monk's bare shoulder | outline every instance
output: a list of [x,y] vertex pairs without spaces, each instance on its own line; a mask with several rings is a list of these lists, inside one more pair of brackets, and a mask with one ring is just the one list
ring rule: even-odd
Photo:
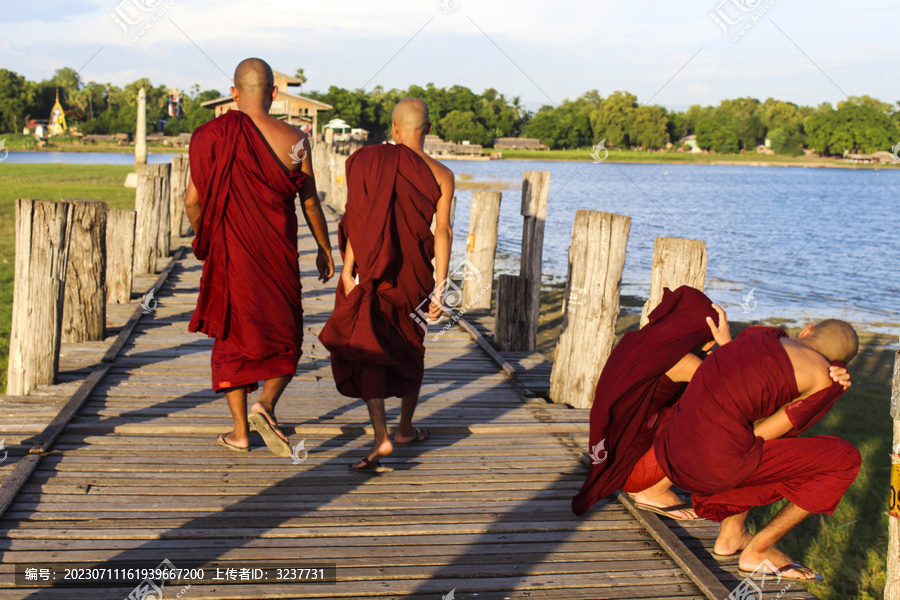
[[273,117],[267,117],[264,121],[256,123],[271,148],[276,152],[279,159],[288,169],[297,170],[301,169],[301,161],[309,148],[308,137],[304,132],[289,124]]
[[427,154],[421,154],[422,158],[426,161],[441,189],[446,194],[448,190],[451,194],[453,190],[454,180],[453,172],[447,167]]

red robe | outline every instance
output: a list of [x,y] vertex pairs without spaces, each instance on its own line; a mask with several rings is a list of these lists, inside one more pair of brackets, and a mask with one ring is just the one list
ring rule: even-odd
[[[699,367],[678,404],[660,419],[654,446],[659,466],[675,484],[693,494],[695,510],[700,516],[718,521],[751,508],[786,498],[806,511],[831,514],[855,477],[859,466],[859,453],[850,443],[828,436],[794,439],[821,418],[845,390],[837,383],[787,408],[787,414],[794,428],[782,438],[768,441],[754,435],[753,423],[774,413],[799,395],[792,364],[779,338],[786,335],[781,329],[756,327],[745,331],[737,339],[714,353]],[[833,365],[844,366],[839,360]]]
[[709,298],[694,288],[683,286],[673,292],[665,288],[661,303],[650,313],[648,325],[638,331],[626,333],[613,350],[599,378],[590,415],[590,450],[603,446],[595,454],[599,458],[607,457],[596,465],[593,460],[581,490],[572,501],[573,512],[581,516],[600,499],[621,488],[640,459],[652,446],[656,415],[661,408],[674,404],[683,388],[666,380],[665,373],[696,347],[713,340],[706,316],[719,320]]
[[346,296],[342,281],[337,286],[334,311],[318,337],[331,353],[332,368],[338,391],[343,395],[367,400],[406,395],[419,390],[424,372],[424,333],[416,316],[434,288],[433,266],[434,240],[430,227],[441,191],[427,163],[407,146],[387,144],[362,148],[349,158],[346,165],[348,196],[346,211],[339,225],[339,244],[343,256],[348,240],[353,248],[359,284]]
[[297,244],[298,225],[294,199],[304,179],[303,172],[287,170],[274,155],[250,118],[240,111],[232,110],[197,129],[192,136],[190,147],[191,177],[202,202],[201,229],[193,242],[194,255],[204,262],[197,305],[188,329],[215,337],[212,354],[212,386],[217,392],[224,388],[244,386],[251,392],[261,380],[294,374],[301,353],[302,333],[302,310]]

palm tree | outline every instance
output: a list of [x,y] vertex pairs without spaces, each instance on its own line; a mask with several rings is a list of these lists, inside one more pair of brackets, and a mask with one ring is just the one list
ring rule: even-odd
[[307,78],[304,74],[304,69],[298,68],[295,73],[295,78],[299,79],[300,84],[299,85],[301,93],[303,84],[307,82]]
[[522,106],[520,100],[521,102],[521,96],[516,96],[512,98],[511,104],[514,111],[514,115],[516,120],[518,121],[520,117],[520,111]]

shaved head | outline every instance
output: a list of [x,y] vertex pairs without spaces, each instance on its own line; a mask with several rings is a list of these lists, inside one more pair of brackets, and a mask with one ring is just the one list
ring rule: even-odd
[[251,100],[257,101],[271,95],[274,84],[274,77],[271,67],[264,61],[257,58],[248,58],[239,63],[235,70],[234,77],[234,86],[238,89],[240,94]]
[[420,99],[411,97],[402,100],[396,105],[392,113],[392,122],[401,133],[419,135],[425,131],[429,124],[429,112],[426,103]]
[[838,360],[848,363],[854,358],[858,351],[859,345],[858,337],[853,327],[844,321],[835,319],[828,319],[813,326],[812,332],[804,338],[804,342],[820,352],[830,360]]

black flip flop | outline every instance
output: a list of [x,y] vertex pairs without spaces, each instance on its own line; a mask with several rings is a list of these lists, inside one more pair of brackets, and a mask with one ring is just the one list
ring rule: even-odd
[[220,434],[217,438],[217,443],[222,446],[236,452],[249,452],[251,448],[247,447],[246,448],[237,446],[226,441],[227,434]]
[[665,507],[658,507],[647,504],[635,502],[635,506],[639,509],[651,512],[679,521],[698,521],[703,519],[699,516],[694,519],[685,519],[677,517],[670,513],[674,511],[693,509],[692,503],[683,503]]
[[[825,581],[825,577],[817,573],[807,566],[800,563],[794,562],[777,568],[775,572],[759,572],[761,571],[749,572],[739,568],[738,572],[741,576],[750,578],[762,576],[771,577],[780,577],[781,580],[794,581],[809,583],[817,583]],[[784,571],[792,569],[808,569],[814,574],[814,578],[807,578],[791,577],[783,574]]]
[[373,461],[366,457],[361,460],[366,465],[363,467],[356,467],[355,463],[349,466],[350,469],[357,472],[370,473],[380,473],[393,472],[394,468],[387,467],[382,465],[379,458]]
[[[427,428],[422,428],[416,427],[416,436],[411,440],[407,442],[394,442],[394,445],[400,447],[405,447],[412,446],[425,441],[430,438],[430,433]],[[424,431],[425,437],[420,437]]]

